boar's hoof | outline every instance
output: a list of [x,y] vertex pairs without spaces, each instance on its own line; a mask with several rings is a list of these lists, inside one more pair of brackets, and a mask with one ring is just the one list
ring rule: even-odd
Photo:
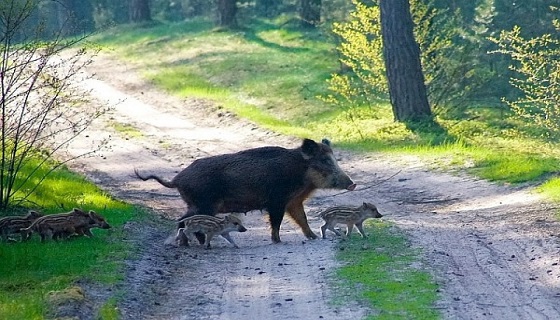
[[318,237],[315,233],[311,232],[312,233],[306,234],[306,237],[309,239],[317,239]]
[[176,242],[178,246],[183,247],[187,247],[189,246],[189,242],[187,237],[181,231],[181,234],[177,237]]

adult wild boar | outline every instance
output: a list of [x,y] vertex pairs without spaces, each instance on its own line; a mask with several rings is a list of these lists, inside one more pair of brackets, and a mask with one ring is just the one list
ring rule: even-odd
[[[177,188],[183,200],[187,203],[188,210],[179,220],[196,214],[213,215],[218,213],[245,212],[264,209],[268,212],[271,226],[272,242],[280,242],[279,229],[286,211],[300,227],[307,238],[312,239],[318,238],[309,227],[302,202],[316,189],[329,188],[354,190],[356,185],[338,165],[328,140],[324,139],[321,144],[309,139],[304,139],[300,147],[292,149],[270,146],[245,150],[236,153],[213,156],[196,160],[169,181],[154,175],[142,175],[135,169],[136,176],[145,181],[153,178],[167,188]],[[187,239],[180,239],[178,243],[183,244]],[[185,228],[180,222],[178,228]]]

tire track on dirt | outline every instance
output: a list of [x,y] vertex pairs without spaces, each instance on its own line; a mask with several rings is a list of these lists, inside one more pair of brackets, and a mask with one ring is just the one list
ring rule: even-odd
[[560,250],[559,233],[560,224],[554,216],[557,210],[528,188],[520,187],[515,188],[502,186],[459,174],[455,175],[427,170],[425,166],[417,166],[415,161],[410,159],[379,159],[361,165],[361,170],[368,172],[391,169],[402,169],[399,179],[392,179],[383,184],[370,196],[382,201],[379,208],[394,214],[385,216],[395,222],[410,238],[413,244],[424,249],[426,266],[432,270],[436,280],[440,285],[441,299],[436,305],[446,319],[558,319],[560,315],[560,259],[558,255]]

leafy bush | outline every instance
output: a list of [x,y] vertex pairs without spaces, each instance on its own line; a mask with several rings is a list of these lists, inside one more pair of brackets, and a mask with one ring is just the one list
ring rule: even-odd
[[[509,55],[515,63],[509,67],[517,74],[510,79],[510,83],[524,94],[520,97],[514,100],[503,99],[513,111],[515,117],[525,122],[534,123],[545,130],[543,134],[544,138],[558,140],[560,136],[560,39],[550,34],[546,34],[529,39],[522,38],[520,27],[515,27],[510,31],[503,31],[498,38],[491,38],[491,40],[498,45],[498,49],[492,52]],[[560,31],[560,23],[555,20],[554,25]]]

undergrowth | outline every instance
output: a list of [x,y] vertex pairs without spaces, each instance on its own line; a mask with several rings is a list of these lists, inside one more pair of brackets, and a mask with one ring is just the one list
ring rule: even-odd
[[334,284],[344,294],[339,294],[343,300],[337,302],[346,304],[357,301],[361,301],[372,308],[372,313],[366,319],[438,319],[440,314],[432,307],[438,296],[436,285],[429,273],[417,267],[421,252],[413,248],[406,239],[387,223],[366,223],[366,231],[369,237],[364,240],[356,235],[348,240],[340,241],[337,246],[338,252],[337,256],[343,265],[336,272]]
[[[105,230],[93,229],[94,238],[79,237],[66,241],[48,241],[41,243],[37,235],[27,242],[0,243],[0,319],[43,319],[49,311],[47,299],[49,293],[64,290],[82,281],[103,284],[110,287],[123,280],[124,259],[130,258],[131,247],[124,239],[123,226],[126,221],[143,219],[147,216],[142,210],[117,200],[80,176],[63,168],[53,172],[39,187],[30,200],[29,209],[37,210],[46,214],[70,211],[75,206],[87,211],[93,210],[105,217],[113,229]],[[3,214],[10,215],[11,211]]]

